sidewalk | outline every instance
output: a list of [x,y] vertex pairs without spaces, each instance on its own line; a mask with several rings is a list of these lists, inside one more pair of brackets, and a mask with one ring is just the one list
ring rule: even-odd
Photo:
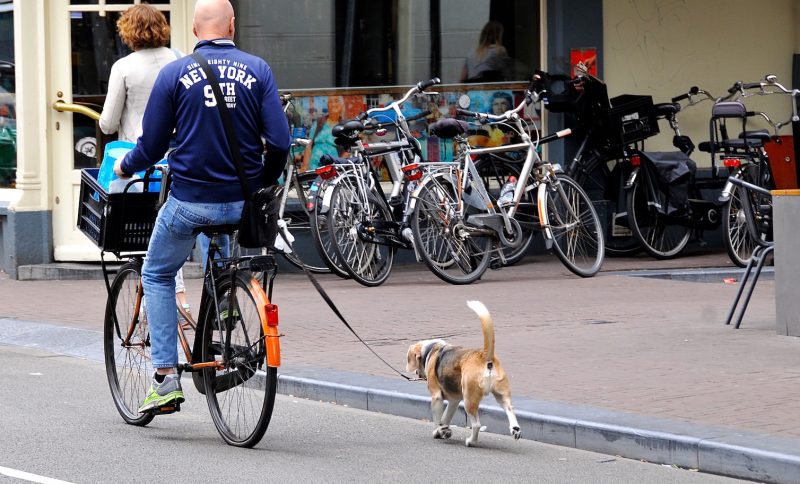
[[[480,298],[491,310],[496,325],[496,351],[510,377],[515,406],[532,428],[522,427],[528,438],[765,481],[800,480],[800,339],[775,335],[774,283],[767,273],[758,283],[740,331],[723,324],[738,286],[721,281],[733,268],[724,252],[696,250],[695,254],[669,261],[655,261],[644,255],[622,259],[607,258],[602,274],[587,280],[570,275],[553,255],[535,256],[514,267],[487,272],[481,281],[469,286],[449,286],[418,265],[399,266],[384,286],[369,289],[333,276],[320,276],[320,281],[359,334],[383,357],[402,370],[407,346],[415,340],[438,337],[463,346],[481,346],[480,322],[464,301]],[[363,396],[365,407],[428,419],[425,383],[404,381],[363,348],[331,312],[302,274],[279,274],[273,301],[280,306],[282,341],[282,390],[295,394],[356,405]],[[0,274],[0,323],[26,321],[101,331],[105,300],[103,281],[13,281]],[[647,269],[658,272],[695,267],[714,283],[632,276],[622,270]],[[188,280],[193,309],[199,305],[200,280]],[[496,422],[487,414],[490,430],[504,431],[503,417]],[[720,274],[709,268],[725,268]]]

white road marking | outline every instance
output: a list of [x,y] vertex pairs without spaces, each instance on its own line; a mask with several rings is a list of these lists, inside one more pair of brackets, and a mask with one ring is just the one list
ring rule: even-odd
[[70,484],[69,482],[47,477],[37,475],[5,467],[0,466],[0,474],[2,474],[10,477],[43,484]]

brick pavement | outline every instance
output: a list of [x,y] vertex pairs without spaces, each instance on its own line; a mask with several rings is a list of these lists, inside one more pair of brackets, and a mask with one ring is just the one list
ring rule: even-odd
[[[688,267],[731,267],[724,253],[700,250],[696,255],[669,261],[654,261],[646,257],[607,260],[603,274],[589,280],[570,275],[551,255],[535,256],[514,267],[488,272],[480,282],[469,286],[449,286],[417,265],[400,267],[383,287],[367,288],[326,275],[319,279],[357,330],[383,357],[401,367],[409,341],[442,336],[452,343],[473,346],[481,345],[480,324],[463,302],[474,297],[485,302],[495,318],[498,352],[511,378],[514,395],[746,430],[772,435],[800,437],[800,339],[775,335],[774,282],[760,280],[740,331],[722,325],[737,288],[736,284],[686,282],[614,275],[608,271]],[[280,304],[283,358],[287,367],[295,363],[390,377],[395,376],[355,340],[333,315],[301,274],[280,274],[274,302]],[[106,289],[101,281],[12,281],[0,273],[0,316],[101,330]],[[190,299],[196,308],[201,281],[189,280]]]

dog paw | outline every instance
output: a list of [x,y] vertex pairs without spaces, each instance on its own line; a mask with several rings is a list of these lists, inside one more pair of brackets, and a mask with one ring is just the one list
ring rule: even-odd
[[452,430],[448,427],[439,427],[434,430],[433,435],[434,439],[450,439],[452,435]]
[[477,444],[477,439],[473,440],[471,436],[465,440],[466,447],[475,447]]
[[519,439],[521,436],[521,431],[520,427],[512,427],[511,430],[511,434],[514,438],[515,439]]

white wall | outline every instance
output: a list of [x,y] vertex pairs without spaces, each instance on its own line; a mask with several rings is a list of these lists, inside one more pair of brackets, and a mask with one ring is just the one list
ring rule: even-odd
[[[777,75],[779,81],[790,88],[792,56],[798,44],[797,8],[796,0],[772,0],[757,2],[746,0],[603,0],[604,45],[605,49],[604,73],[610,96],[624,93],[653,95],[654,102],[664,102],[696,85],[720,97],[735,81],[756,82],[769,73]],[[704,103],[687,110],[679,119],[682,128],[696,143],[708,139],[708,121],[711,103]],[[773,119],[787,120],[792,110],[788,96],[768,96],[746,101],[753,109],[766,111]],[[671,130],[667,136],[660,136],[648,142],[648,149],[671,150]],[[698,153],[692,157],[702,166],[709,164],[707,155]],[[791,134],[787,128],[781,134]]]

